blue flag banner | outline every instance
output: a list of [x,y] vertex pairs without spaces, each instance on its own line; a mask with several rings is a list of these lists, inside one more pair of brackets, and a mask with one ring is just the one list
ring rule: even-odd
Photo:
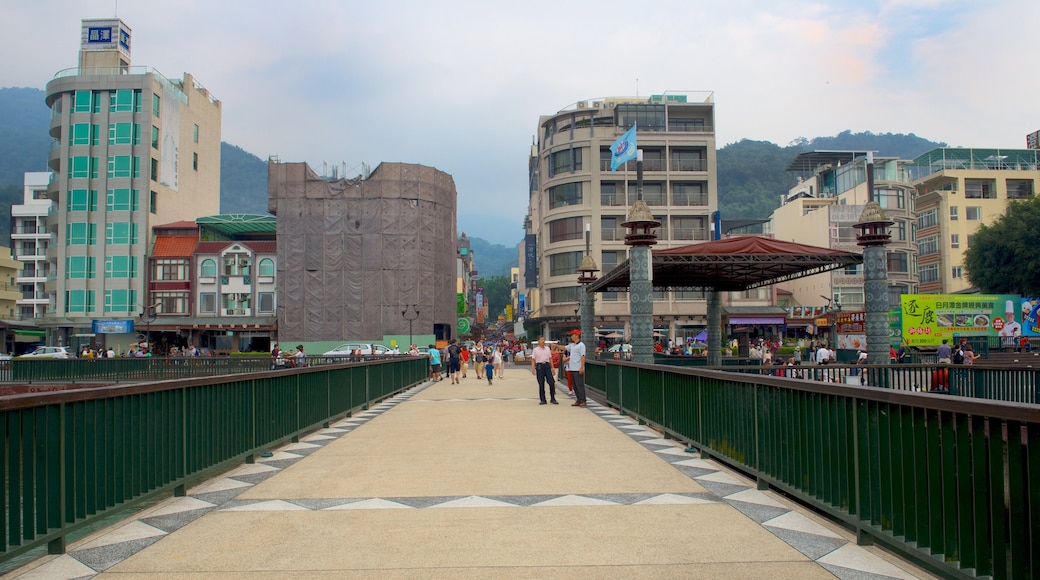
[[611,148],[611,172],[616,171],[618,167],[631,160],[636,159],[637,153],[636,123],[631,128],[614,142]]

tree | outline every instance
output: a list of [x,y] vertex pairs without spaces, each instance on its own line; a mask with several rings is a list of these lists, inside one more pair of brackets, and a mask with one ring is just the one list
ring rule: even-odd
[[510,289],[511,284],[509,276],[494,276],[496,277],[482,278],[480,283],[484,290],[484,296],[488,303],[488,316],[492,321],[497,320],[498,316],[504,314],[505,306],[510,303],[511,297]]
[[1036,226],[1040,221],[1040,197],[1029,200],[1009,203],[1006,213],[990,225],[983,225],[975,232],[971,245],[964,253],[964,269],[969,281],[982,292],[993,294],[1020,294],[1026,296],[1040,296],[1040,261],[1032,259],[1040,245],[1040,230]]

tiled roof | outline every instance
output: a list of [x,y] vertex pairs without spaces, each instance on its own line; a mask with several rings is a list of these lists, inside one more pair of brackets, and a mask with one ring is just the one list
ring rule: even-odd
[[153,257],[191,257],[198,242],[196,237],[192,236],[165,236],[161,235],[156,237],[154,248],[152,253]]
[[197,224],[193,221],[180,221],[176,222],[154,226],[152,230],[188,229],[197,230],[198,228]]

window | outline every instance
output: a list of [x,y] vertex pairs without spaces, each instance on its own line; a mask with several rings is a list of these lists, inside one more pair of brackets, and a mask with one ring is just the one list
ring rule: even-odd
[[271,292],[262,292],[258,294],[258,312],[263,313],[273,313],[275,310],[275,293]]
[[159,144],[159,130],[157,126],[152,126],[151,131],[151,147],[158,150]]
[[94,110],[94,96],[90,90],[77,90],[74,94],[73,113],[84,112],[88,113],[99,111]]
[[77,256],[71,256],[66,258],[66,279],[91,279],[95,278],[95,266],[96,262],[94,257]]
[[135,156],[123,155],[117,155],[108,157],[108,178],[117,178],[124,177],[135,178],[139,177],[139,166],[140,158]]
[[701,290],[695,291],[674,291],[675,300],[682,300],[686,301],[693,300],[707,300],[707,291]]
[[950,206],[950,220],[953,221],[957,221],[958,219],[958,206]]
[[187,280],[188,262],[186,259],[180,259],[173,258],[169,259],[159,259],[154,262],[154,272],[153,276],[156,281],[180,281]]
[[160,113],[160,96],[157,94],[152,94],[152,112],[154,117],[159,117]]
[[673,216],[671,219],[672,235],[672,240],[708,240],[706,224],[706,218],[702,216]]
[[134,211],[138,210],[138,203],[139,191],[126,188],[116,188],[114,189],[109,189],[107,193],[107,200],[106,209],[109,211]]
[[[252,298],[250,294],[244,293],[229,293],[221,295],[223,308],[232,311],[227,314],[231,314],[236,310],[246,310],[250,308]],[[236,315],[244,315],[246,312],[237,312]]]
[[616,182],[601,182],[601,197],[600,202],[601,206],[625,206],[626,204],[624,191],[620,190],[620,183]]
[[136,311],[137,300],[136,299],[136,290],[128,289],[113,289],[111,290],[105,290],[105,302],[104,311],[107,313],[117,312],[122,313],[131,313]]
[[550,289],[550,303],[559,303],[578,302],[578,292],[579,288],[576,285],[571,287],[559,288],[554,288]]
[[582,184],[579,182],[573,183],[563,184],[549,189],[549,194],[550,208],[555,209],[561,207],[576,205],[580,205],[583,203],[582,192]]
[[555,254],[549,256],[550,270],[550,275],[555,276],[577,274],[577,269],[581,262],[584,252],[578,251],[576,252],[567,252]]
[[106,245],[125,245],[138,243],[138,224],[131,222],[110,222],[106,224]]
[[580,217],[573,217],[556,220],[549,222],[550,238],[550,243],[568,240],[582,239],[583,234],[584,218]]
[[570,148],[564,150],[555,152],[550,154],[550,177],[562,173],[568,173],[582,169],[582,148]]
[[843,271],[844,275],[851,276],[860,275],[860,266],[858,263],[857,265],[853,265],[846,267]]
[[922,284],[929,283],[933,283],[939,280],[939,268],[938,264],[928,264],[930,265],[918,266],[918,274],[919,280]]
[[897,273],[909,273],[908,259],[908,255],[903,252],[889,252],[887,255],[887,271]]
[[966,236],[966,247],[971,247],[973,241],[974,235],[970,234]]
[[937,210],[934,208],[923,211],[918,217],[917,229],[925,229],[931,227],[935,227],[937,224]]
[[620,216],[603,216],[601,219],[601,240],[606,241],[619,241],[624,240],[627,230],[619,225],[624,221],[624,217]]
[[963,279],[963,270],[962,266],[952,266],[951,277],[954,279]]
[[76,156],[70,158],[69,167],[69,178],[89,178],[93,179],[98,177],[98,157]]
[[707,171],[707,166],[703,151],[695,149],[674,149],[672,152],[672,165],[671,169],[674,171]]
[[72,134],[71,145],[82,145],[95,146],[99,144],[99,125],[95,124],[81,123],[73,124],[71,134]]
[[150,192],[149,209],[150,213],[155,214],[157,211],[157,194],[154,190]]
[[187,292],[169,291],[161,291],[157,292],[152,292],[150,302],[158,304],[157,313],[166,314],[188,314],[189,295]]
[[216,262],[212,259],[205,259],[201,262],[200,269],[200,277],[216,277]]
[[98,193],[96,190],[76,189],[72,189],[68,191],[67,202],[67,210],[71,212],[74,211],[97,211],[97,201]]
[[105,273],[105,278],[137,278],[137,257],[131,256],[106,256]]
[[193,128],[193,139],[194,143],[198,143],[199,141],[199,125],[194,123]]
[[617,104],[619,126],[627,131],[635,123],[638,127],[638,131],[665,131],[666,125],[665,104]]
[[273,260],[269,258],[264,258],[259,261],[258,268],[258,276],[273,277],[275,274],[275,269]]
[[906,241],[906,222],[903,220],[894,220],[894,224],[892,229],[892,233],[894,238],[899,241]]
[[223,270],[223,275],[228,276],[250,276],[251,262],[247,254],[238,254],[230,253],[223,256],[224,267]]
[[92,290],[68,290],[65,294],[65,313],[87,313],[94,311],[94,300],[95,292]]
[[668,120],[668,127],[669,131],[696,132],[704,132],[705,128],[705,120],[701,118],[678,118],[670,117]]
[[959,234],[951,234],[951,248],[952,248],[956,249],[960,247],[959,238]]
[[879,204],[884,209],[905,209],[905,192],[901,189],[875,189],[875,197]]
[[672,190],[672,205],[681,206],[708,206],[708,197],[705,192],[703,183],[673,183]]
[[193,156],[193,160],[192,164],[193,166],[193,170],[197,171],[198,169],[198,154],[193,152],[192,154]]
[[92,223],[78,222],[66,223],[66,237],[67,245],[94,245],[96,242],[96,224]]
[[139,144],[140,136],[140,125],[135,123],[109,123],[109,145],[135,145]]
[[995,185],[993,180],[965,179],[964,184],[964,195],[965,199],[996,199]]
[[122,90],[110,91],[109,108],[109,113],[122,112],[140,112],[140,90],[128,89],[120,89]]
[[208,293],[200,293],[200,298],[199,311],[202,313],[216,313],[216,293],[206,292]]
[[939,253],[939,240],[938,236],[932,236],[918,241],[918,256],[925,256],[937,254]]
[[157,182],[159,178],[159,169],[158,160],[153,157],[150,161],[150,179]]
[[[659,182],[644,182],[643,189],[643,201],[650,206],[664,206],[668,205],[666,197],[663,183]],[[637,190],[637,182],[634,181],[629,183],[629,191],[633,193],[633,199]]]
[[1006,181],[1007,193],[1007,199],[1022,199],[1032,197],[1034,193],[1034,182],[1030,179],[1009,179]]
[[966,219],[970,221],[978,221],[982,219],[982,207],[966,207]]

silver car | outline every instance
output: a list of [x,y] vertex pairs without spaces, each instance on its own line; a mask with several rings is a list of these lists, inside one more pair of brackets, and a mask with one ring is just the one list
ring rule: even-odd
[[71,355],[68,351],[67,347],[42,346],[30,353],[23,355],[23,357],[42,358],[65,359],[71,358]]

